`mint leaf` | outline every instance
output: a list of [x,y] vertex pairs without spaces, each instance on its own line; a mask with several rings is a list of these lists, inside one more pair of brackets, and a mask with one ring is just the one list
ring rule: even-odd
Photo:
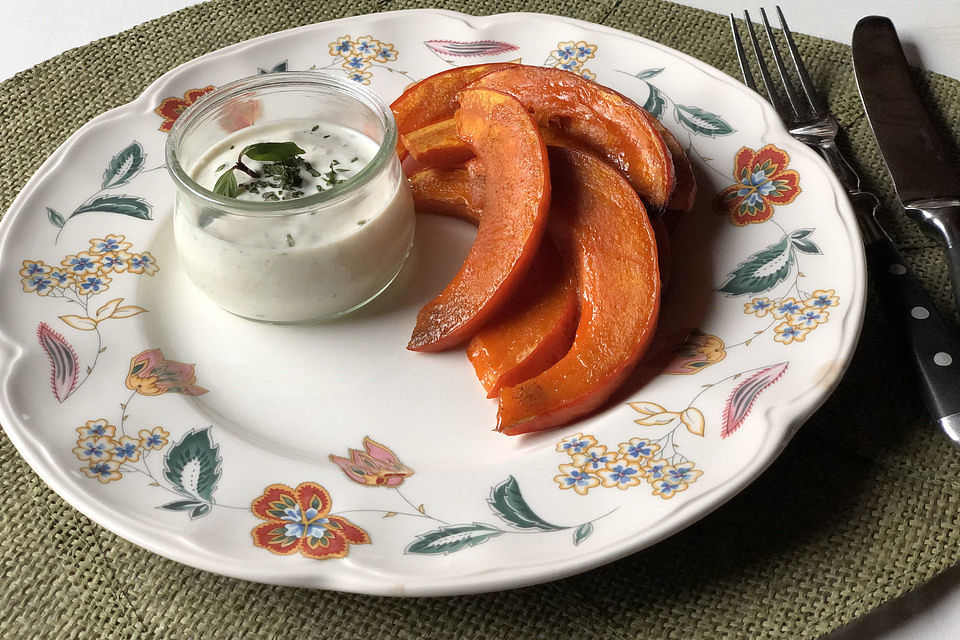
[[220,176],[214,186],[214,192],[220,195],[231,198],[236,198],[238,193],[238,184],[232,167]]
[[263,142],[250,145],[244,148],[240,155],[245,155],[253,160],[264,162],[272,161],[279,162],[304,153],[306,152],[293,142]]

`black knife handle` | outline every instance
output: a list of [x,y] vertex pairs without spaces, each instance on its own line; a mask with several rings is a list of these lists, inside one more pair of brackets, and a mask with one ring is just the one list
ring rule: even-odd
[[942,318],[919,280],[906,264],[899,252],[885,235],[872,241],[866,248],[867,260],[888,319],[896,332],[909,348],[909,354],[919,372],[919,388],[929,411],[952,440],[960,442],[960,344],[954,327]]

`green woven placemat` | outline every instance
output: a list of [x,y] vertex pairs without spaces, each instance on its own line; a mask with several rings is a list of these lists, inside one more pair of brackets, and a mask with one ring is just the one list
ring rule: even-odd
[[[211,575],[168,561],[122,540],[89,521],[51,492],[19,457],[5,435],[0,435],[0,637],[13,638],[301,639],[322,638],[815,638],[911,589],[960,560],[960,527],[958,523],[960,456],[931,425],[914,394],[906,364],[890,347],[893,338],[871,300],[860,347],[848,375],[831,400],[811,419],[779,459],[757,482],[714,514],[665,542],[611,565],[563,581],[505,593],[441,599],[392,599],[264,586]],[[265,33],[328,19],[383,10],[430,6],[421,1],[325,0],[218,0],[185,10],[61,55],[0,84],[0,210],[4,210],[34,170],[69,134],[95,115],[131,100],[162,72],[209,51]],[[682,50],[736,75],[727,26],[722,17],[657,1],[477,0],[440,2],[439,6],[480,14],[522,10],[566,15],[625,29]],[[864,118],[851,73],[848,47],[803,36],[799,42],[817,84],[824,89],[849,136],[845,139],[868,186],[882,195],[908,258],[945,312],[954,313],[943,255],[892,207],[892,192]],[[946,128],[957,138],[960,121],[960,83],[934,74],[921,76]]]

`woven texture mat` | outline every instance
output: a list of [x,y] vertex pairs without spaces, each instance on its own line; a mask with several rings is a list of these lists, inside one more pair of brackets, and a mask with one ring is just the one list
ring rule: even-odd
[[[773,466],[745,492],[694,526],[656,546],[608,566],[566,580],[510,592],[453,598],[390,599],[258,585],[209,574],[168,561],[126,542],[89,521],[50,491],[20,458],[5,435],[0,435],[0,626],[1,638],[295,639],[302,638],[815,638],[915,587],[960,560],[960,454],[933,428],[912,388],[908,366],[889,346],[893,338],[871,298],[861,343],[850,371],[830,401],[812,418]],[[429,5],[419,1],[377,2],[370,0],[218,0],[199,5],[59,56],[0,84],[0,211],[4,211],[34,170],[68,135],[97,114],[134,99],[159,74],[204,53],[263,34],[336,17]],[[799,42],[816,83],[823,89],[848,134],[844,141],[868,187],[880,194],[907,257],[945,312],[954,314],[943,254],[893,207],[892,191],[864,117],[853,81],[849,47],[801,36]],[[736,77],[737,73],[727,25],[723,17],[656,1],[478,0],[439,2],[442,7],[480,14],[524,10],[576,17],[637,33],[698,57]],[[919,76],[945,128],[957,139],[960,125],[960,83],[929,73]]]

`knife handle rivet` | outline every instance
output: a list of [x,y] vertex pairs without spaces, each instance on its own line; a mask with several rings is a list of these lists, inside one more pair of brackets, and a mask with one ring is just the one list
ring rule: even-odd
[[935,364],[944,367],[948,366],[952,363],[953,359],[948,353],[943,352],[939,352],[935,354],[933,359]]
[[911,316],[916,319],[922,320],[929,317],[929,311],[923,307],[918,306],[911,309]]
[[889,272],[895,275],[902,275],[906,273],[906,268],[902,265],[898,263],[893,263],[888,267]]

